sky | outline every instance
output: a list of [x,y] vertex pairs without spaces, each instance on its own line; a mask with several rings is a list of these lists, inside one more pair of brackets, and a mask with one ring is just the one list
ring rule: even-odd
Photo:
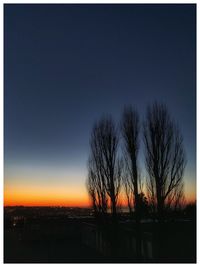
[[[163,5],[138,5],[134,4],[118,5],[80,5],[4,4],[4,205],[49,205],[82,206],[88,205],[88,197],[86,189],[87,165],[90,132],[95,121],[105,114],[111,114],[117,123],[121,117],[121,113],[125,105],[132,105],[137,108],[142,122],[145,115],[147,105],[156,100],[166,104],[172,117],[177,121],[183,135],[187,161],[184,178],[185,184],[185,192],[187,200],[194,200],[196,196],[196,38],[196,5]],[[145,169],[141,166],[143,176],[147,175]],[[142,159],[143,149],[141,144],[140,156]]]

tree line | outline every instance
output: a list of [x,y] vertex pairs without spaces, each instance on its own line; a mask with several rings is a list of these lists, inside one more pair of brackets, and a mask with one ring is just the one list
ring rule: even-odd
[[[143,207],[147,203],[151,211],[157,218],[160,221],[164,220],[166,212],[172,208],[176,208],[181,205],[184,197],[183,186],[183,181],[184,171],[186,164],[186,156],[183,141],[183,137],[177,124],[170,115],[166,105],[156,102],[147,107],[145,118],[142,122],[138,112],[133,106],[125,107],[121,117],[121,120],[117,125],[111,116],[103,117],[95,123],[92,129],[90,139],[90,152],[88,162],[88,166],[87,189],[90,196],[95,216],[103,218],[107,216],[110,207],[113,220],[117,219],[117,207],[120,193],[123,192],[126,197],[130,215],[134,214],[136,223],[140,221]],[[141,164],[141,156],[139,159],[139,151],[143,142],[143,146],[144,164],[146,168],[146,179],[142,181],[140,168]]]

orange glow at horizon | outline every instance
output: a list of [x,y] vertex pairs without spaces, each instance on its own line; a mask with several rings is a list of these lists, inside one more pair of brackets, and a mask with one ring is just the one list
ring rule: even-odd
[[77,206],[84,207],[89,205],[89,199],[87,194],[84,189],[71,186],[67,188],[63,187],[51,187],[41,188],[38,186],[31,186],[31,188],[26,186],[15,187],[9,186],[5,186],[4,191],[4,206],[16,206],[20,205],[27,206],[69,206],[73,207]]
[[[88,195],[86,189],[74,187],[66,188],[62,187],[62,188],[58,187],[50,188],[43,189],[35,186],[30,188],[26,187],[22,187],[18,188],[9,186],[4,188],[4,206],[58,206],[81,207],[88,207],[91,203]],[[186,203],[196,202],[195,194],[186,195]],[[121,206],[126,206],[126,198],[122,193],[119,199],[118,202]]]
[[[34,193],[29,191],[21,192],[19,191],[14,193],[12,190],[5,190],[4,193],[4,206],[58,206],[80,207],[87,207],[91,205],[91,203],[89,197],[85,192],[81,194],[77,195],[73,194],[73,192],[72,191],[70,195],[63,195],[49,194],[48,190],[44,195],[44,192],[34,192]],[[189,203],[196,202],[196,197],[193,195],[191,195],[186,197],[186,202]],[[122,206],[126,206],[126,199],[124,195],[123,195],[119,198],[118,203]]]

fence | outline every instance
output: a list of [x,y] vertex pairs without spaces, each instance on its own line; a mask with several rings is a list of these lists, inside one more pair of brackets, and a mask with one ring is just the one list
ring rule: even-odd
[[[105,256],[111,256],[113,249],[112,247],[115,246],[115,252],[118,257],[128,258],[132,258],[132,259],[136,258],[136,232],[132,229],[128,227],[121,225],[117,228],[117,232],[114,234],[116,238],[112,243],[108,231],[106,231],[94,224],[84,223],[82,230],[82,242],[89,247],[93,248],[100,253]],[[153,258],[153,234],[149,232],[143,232],[141,236],[141,244],[142,248],[141,249],[142,259],[146,261],[151,261]]]

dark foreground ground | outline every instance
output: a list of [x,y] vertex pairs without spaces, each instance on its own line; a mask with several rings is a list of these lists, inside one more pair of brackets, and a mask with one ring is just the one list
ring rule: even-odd
[[111,262],[115,263],[120,262],[151,262],[182,263],[192,263],[196,262],[196,224],[195,220],[187,219],[181,219],[165,223],[161,239],[160,237],[157,224],[150,221],[144,221],[142,224],[142,252],[139,260],[136,256],[135,247],[135,224],[126,218],[122,218],[119,224],[115,230],[111,227],[105,231],[96,226],[88,210],[79,217],[76,210],[76,216],[70,216],[65,213],[60,213],[55,216],[46,211],[42,211],[43,216],[37,212],[33,214],[24,210],[18,211],[13,213],[13,211],[5,212],[4,235],[4,263],[90,263]]
[[90,248],[90,249],[75,240],[69,238],[64,240],[60,239],[43,240],[39,240],[19,241],[18,239],[18,235],[14,234],[6,233],[5,243],[5,247],[4,262],[7,263],[71,263],[92,262],[101,261],[101,256],[94,250]]

